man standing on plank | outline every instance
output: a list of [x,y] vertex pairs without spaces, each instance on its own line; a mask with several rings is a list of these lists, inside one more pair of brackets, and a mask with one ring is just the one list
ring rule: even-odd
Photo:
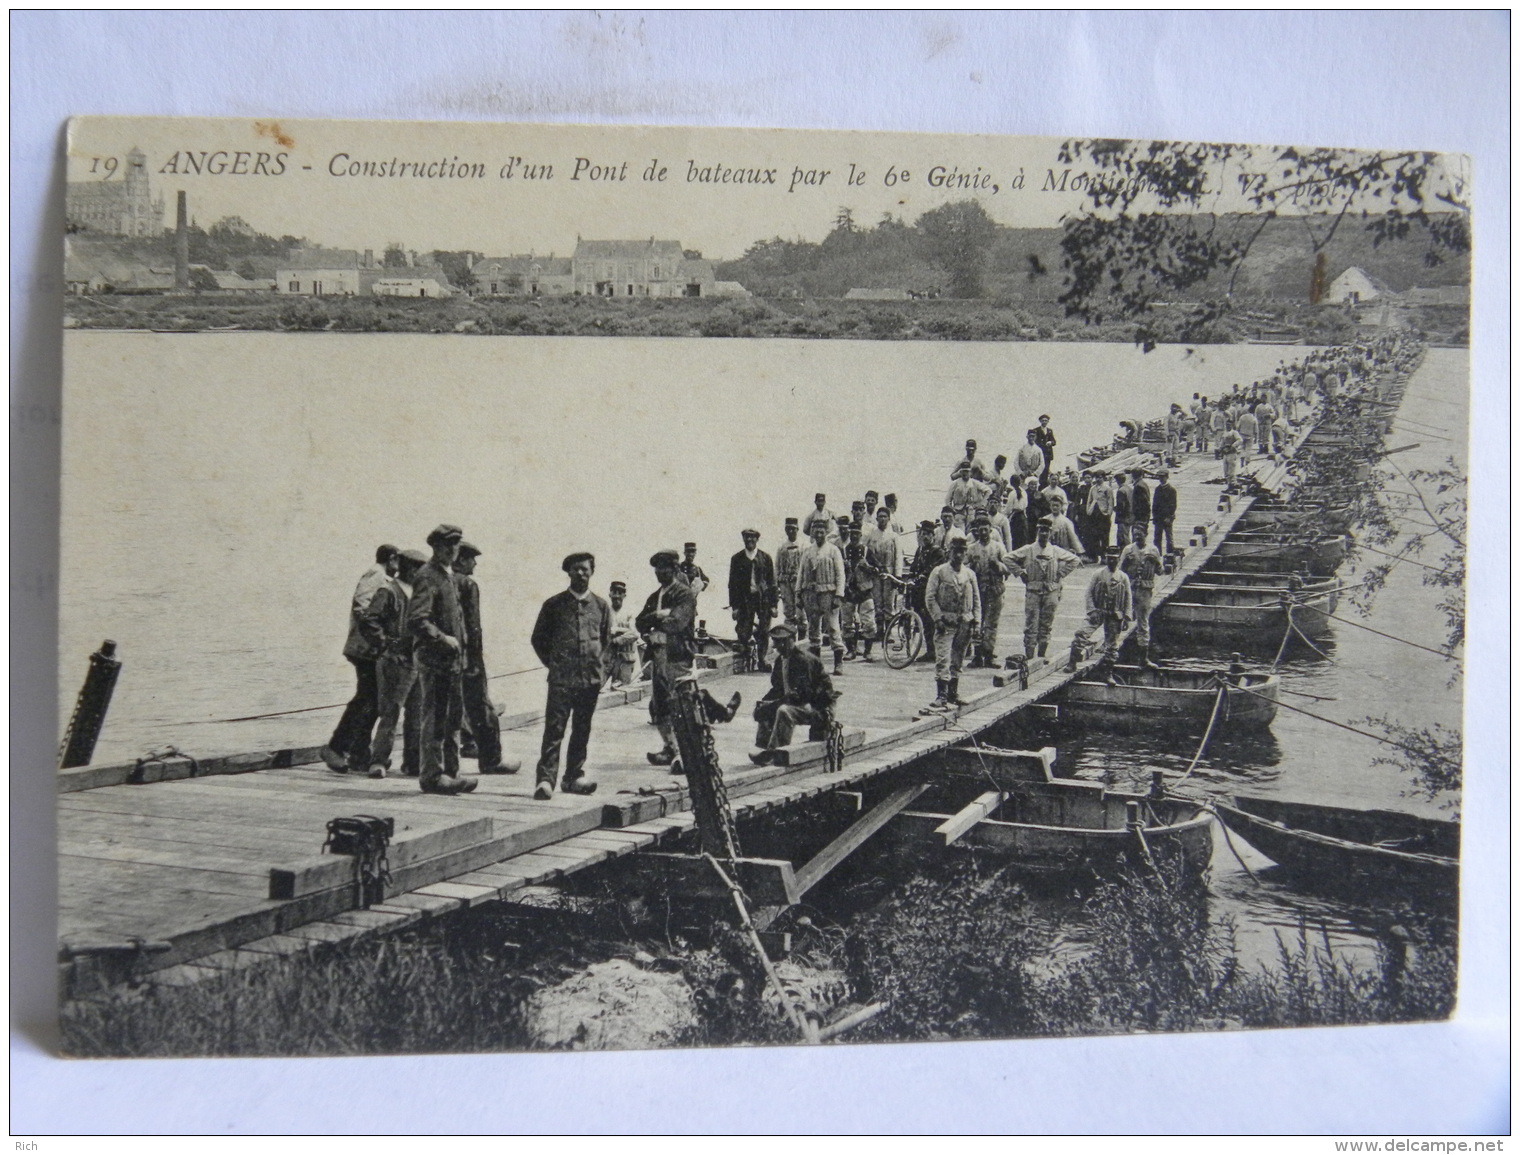
[[1050,518],[1042,518],[1039,523],[1035,542],[1015,550],[1008,560],[1012,573],[1022,578],[1026,586],[1024,644],[1025,658],[1045,657],[1062,589],[1062,582],[1081,562],[1077,556],[1052,544],[1050,540]]
[[[675,706],[675,682],[682,676],[691,676],[695,645],[696,598],[679,569],[679,556],[672,550],[661,550],[649,559],[660,587],[650,595],[636,621],[636,626],[648,642],[653,670],[653,690],[650,713],[663,740],[662,750],[646,755],[652,766],[671,766],[678,757],[671,717]],[[818,522],[815,528],[822,537],[824,523]]]
[[327,744],[318,752],[322,760],[336,774],[363,770],[368,760],[370,736],[379,707],[375,653],[360,628],[360,621],[374,594],[397,574],[399,552],[396,546],[384,543],[376,551],[374,564],[360,578],[351,601],[349,631],[342,654],[355,668],[356,682],[355,693],[345,708]]
[[929,577],[925,595],[925,601],[935,635],[937,697],[927,710],[942,711],[964,703],[958,698],[958,681],[966,649],[981,618],[981,601],[977,578],[965,564],[967,540],[958,534],[949,540],[949,560],[935,568]]
[[775,573],[779,599],[784,621],[796,628],[802,621],[797,585],[797,577],[802,548],[798,540],[798,518],[786,517],[784,523],[784,531],[787,539],[778,549],[774,562]]
[[418,705],[421,722],[422,763],[419,786],[423,792],[446,794],[466,793],[475,790],[478,780],[460,778],[457,736],[462,716],[463,620],[453,566],[463,534],[459,526],[440,524],[426,538],[433,552],[430,561],[418,570],[407,614],[407,629],[413,640],[418,679]]
[[534,799],[544,801],[552,799],[558,775],[561,745],[568,723],[571,733],[562,788],[565,793],[587,795],[594,793],[597,785],[583,780],[594,711],[605,675],[605,661],[611,646],[612,611],[608,603],[589,589],[596,559],[589,551],[568,554],[561,567],[569,577],[569,588],[544,601],[531,637],[532,648],[548,670],[548,692],[544,728]]
[[732,555],[728,580],[729,605],[736,625],[736,635],[740,647],[752,653],[757,669],[765,669],[770,625],[778,601],[775,565],[770,555],[758,548],[760,532],[752,528],[740,531],[744,548]]
[[379,699],[379,710],[372,744],[366,756],[369,766],[368,777],[385,778],[390,768],[396,725],[404,709],[402,774],[416,778],[420,767],[420,722],[412,639],[405,626],[416,573],[429,559],[420,550],[407,550],[397,555],[398,574],[373,594],[359,624],[377,657],[375,665]]
[[484,666],[479,587],[473,576],[480,549],[469,542],[461,541],[454,568],[465,632],[462,679],[463,712],[474,741],[479,774],[513,774],[520,769],[520,762],[502,762],[499,719],[489,697],[488,677]]

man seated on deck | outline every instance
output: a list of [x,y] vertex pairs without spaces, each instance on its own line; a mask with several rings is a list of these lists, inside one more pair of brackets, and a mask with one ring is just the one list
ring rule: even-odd
[[822,740],[833,721],[833,705],[838,696],[820,659],[805,648],[797,645],[795,631],[787,624],[778,624],[769,631],[777,653],[771,672],[771,686],[766,695],[755,704],[754,717],[757,723],[756,751],[748,756],[755,765],[765,765],[772,761],[774,750],[791,744],[795,728],[805,722],[809,727],[809,740]]

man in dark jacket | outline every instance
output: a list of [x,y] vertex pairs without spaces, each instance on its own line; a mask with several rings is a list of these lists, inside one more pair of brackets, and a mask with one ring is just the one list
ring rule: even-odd
[[1163,469],[1158,472],[1159,483],[1152,496],[1152,518],[1154,526],[1154,541],[1158,551],[1164,556],[1174,553],[1173,526],[1177,510],[1178,492],[1170,482],[1168,470]]
[[1038,419],[1038,424],[1032,432],[1035,434],[1035,443],[1041,448],[1045,455],[1045,466],[1040,477],[1040,482],[1042,487],[1048,484],[1050,473],[1054,460],[1054,451],[1056,443],[1056,437],[1050,425],[1050,416],[1046,414],[1041,414]]
[[376,655],[360,628],[360,619],[377,590],[396,575],[399,551],[395,545],[383,544],[376,551],[374,564],[360,577],[351,602],[348,634],[342,654],[355,666],[356,690],[340,718],[327,744],[319,751],[323,762],[336,773],[363,770],[368,759],[369,737],[377,715],[379,699],[375,661]]
[[1133,483],[1132,487],[1131,506],[1133,525],[1133,540],[1143,542],[1148,538],[1149,524],[1152,514],[1151,492],[1144,479],[1145,471],[1141,469],[1133,469],[1131,473]]
[[695,645],[696,596],[679,571],[679,556],[672,550],[661,550],[649,559],[660,587],[649,596],[635,624],[648,643],[653,671],[653,690],[650,712],[664,743],[661,750],[647,755],[649,762],[657,766],[670,766],[676,761],[677,753],[671,719],[677,678],[691,676]]
[[776,609],[778,594],[774,562],[770,555],[758,548],[759,530],[746,529],[741,532],[744,548],[731,556],[728,583],[729,606],[735,620],[737,638],[741,647],[753,649],[757,667],[764,670],[771,621]]
[[407,614],[407,631],[413,639],[418,681],[418,707],[421,720],[421,791],[454,795],[475,790],[478,781],[459,777],[457,734],[462,717],[462,673],[465,629],[452,567],[462,538],[461,528],[443,523],[431,532],[426,540],[432,551],[432,559],[418,570]]
[[471,543],[461,541],[454,567],[465,631],[462,679],[463,712],[473,738],[479,774],[515,774],[521,765],[517,762],[504,763],[502,759],[499,720],[488,694],[488,676],[484,667],[479,587],[472,575],[481,550]]
[[755,707],[754,716],[757,723],[756,750],[749,759],[758,766],[773,761],[773,750],[790,744],[796,725],[808,723],[810,740],[821,740],[833,718],[833,706],[837,695],[821,660],[806,648],[798,646],[793,628],[781,623],[770,631],[777,654],[771,673],[771,688]]
[[417,550],[405,550],[397,556],[398,574],[373,594],[358,626],[376,656],[375,665],[379,699],[379,712],[367,758],[370,778],[385,778],[390,768],[396,724],[405,708],[402,769],[405,776],[418,777],[420,762],[420,723],[412,638],[406,627],[407,612],[417,571],[427,564],[428,556]]
[[552,799],[558,773],[561,745],[568,722],[572,728],[562,788],[563,792],[589,796],[597,787],[583,778],[593,717],[604,676],[606,660],[611,644],[612,611],[608,603],[589,589],[595,565],[594,555],[580,551],[564,558],[561,569],[569,576],[569,588],[543,602],[531,639],[534,651],[548,670],[548,695],[543,736],[534,799]]

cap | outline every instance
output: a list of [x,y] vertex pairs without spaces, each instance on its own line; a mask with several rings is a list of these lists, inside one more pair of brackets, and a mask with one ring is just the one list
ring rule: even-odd
[[462,539],[462,529],[455,525],[444,523],[437,526],[428,536],[426,540],[430,546],[442,541],[458,541]]
[[1104,556],[1109,557],[1119,557],[1123,551],[1117,546],[1107,546],[1104,551]]
[[566,556],[562,562],[562,571],[568,573],[573,566],[583,561],[590,561],[593,571],[595,567],[595,555],[586,551],[577,551]]
[[1157,471],[1157,476],[1161,478],[1165,478],[1169,477],[1170,473],[1169,469],[1162,468]]
[[817,492],[819,493],[815,493],[815,501],[826,499],[826,494],[822,492]]
[[426,564],[429,560],[428,556],[421,551],[416,549],[406,549],[408,550],[399,551],[397,555],[401,561],[421,565]]
[[1047,515],[1040,518],[1037,523],[1037,528],[1041,528],[1049,530],[1053,525],[1053,521],[1051,517]]
[[685,542],[683,548],[686,550],[691,551],[697,549],[696,543],[692,542]]
[[942,506],[941,513],[949,512],[953,513],[953,507],[946,505]]
[[753,537],[758,539],[761,536],[758,530],[751,528],[748,528],[741,530],[741,537]]
[[873,490],[867,490],[864,496],[868,499],[874,497],[879,497],[878,491]]
[[1038,420],[1045,421],[1050,420],[1050,414],[1042,414],[1038,416]]
[[610,583],[609,588],[610,592],[626,592],[627,587],[625,582],[621,581],[614,581]]
[[789,527],[797,526],[800,523],[796,517],[786,517],[784,520],[784,526]]
[[887,493],[882,497],[883,502],[896,505],[897,500],[897,495],[894,493]]
[[922,530],[934,530],[937,526],[938,523],[928,519],[924,519],[919,524],[918,528]]
[[859,537],[862,531],[862,529],[859,523],[852,523],[849,528],[850,535],[853,537]]
[[973,528],[984,526],[990,527],[991,523],[991,519],[984,513],[975,516],[972,520],[971,524]]
[[679,556],[677,552],[673,550],[660,550],[653,554],[649,559],[649,563],[652,567],[659,566],[663,564],[675,565],[679,560]]
[[793,627],[785,623],[778,623],[769,629],[769,637],[776,638],[791,637],[795,636],[795,631]]
[[459,546],[459,554],[462,556],[477,556],[481,554],[481,550],[476,546],[469,542],[461,540]]

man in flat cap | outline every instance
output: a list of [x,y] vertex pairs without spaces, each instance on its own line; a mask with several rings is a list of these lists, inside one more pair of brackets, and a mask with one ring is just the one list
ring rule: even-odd
[[1104,665],[1110,685],[1113,680],[1112,667],[1116,656],[1120,636],[1129,623],[1132,606],[1132,594],[1129,577],[1119,568],[1120,551],[1113,546],[1105,551],[1105,566],[1099,569],[1089,584],[1086,601],[1086,624],[1077,631],[1073,639],[1067,672],[1075,672],[1087,645],[1097,630],[1101,628],[1104,634]]
[[547,801],[553,796],[558,776],[561,746],[568,723],[571,733],[562,788],[563,792],[589,796],[597,785],[583,780],[593,717],[605,675],[605,662],[611,645],[612,611],[608,603],[589,589],[596,561],[590,552],[575,552],[562,559],[562,569],[569,577],[569,587],[544,601],[530,639],[534,650],[548,671],[548,691],[545,721],[534,799]]
[[997,655],[999,626],[1003,605],[1004,587],[1009,571],[1005,548],[1001,539],[992,535],[992,523],[985,513],[972,519],[973,540],[967,548],[966,563],[977,579],[981,601],[980,633],[978,650],[969,665],[997,668],[999,660]]
[[661,550],[649,559],[659,586],[648,598],[636,621],[637,627],[648,643],[653,671],[653,690],[650,712],[663,741],[662,750],[646,755],[652,766],[671,766],[678,756],[671,717],[674,709],[675,683],[680,677],[691,676],[695,645],[696,598],[679,569],[679,556],[672,550]]
[[385,778],[390,770],[396,726],[405,708],[402,769],[405,776],[418,777],[420,768],[420,720],[413,638],[406,628],[407,613],[417,572],[428,563],[428,555],[412,548],[397,555],[398,572],[375,592],[362,616],[360,626],[377,657],[375,664],[379,698],[379,709],[372,742],[365,754],[369,778]]
[[833,706],[837,695],[821,661],[804,647],[797,645],[795,629],[785,624],[778,624],[769,631],[777,653],[772,669],[770,690],[755,704],[754,717],[757,723],[756,750],[748,756],[755,765],[764,765],[773,760],[773,750],[790,744],[796,726],[808,723],[810,741],[823,738],[833,717]]
[[1054,452],[1057,440],[1050,423],[1051,419],[1048,414],[1041,414],[1038,418],[1038,423],[1033,431],[1036,443],[1045,455],[1045,466],[1040,478],[1041,486],[1048,484],[1049,474],[1054,462]]
[[778,548],[775,559],[775,573],[779,599],[784,621],[794,627],[798,626],[802,619],[797,588],[797,577],[801,554],[801,545],[798,541],[799,522],[797,518],[787,517],[784,522],[785,542]]
[[936,545],[936,531],[939,523],[926,519],[919,523],[917,545],[909,570],[909,606],[919,615],[925,631],[926,654],[925,660],[935,662],[934,627],[925,602],[925,594],[930,573],[947,559],[948,553]]
[[321,760],[336,773],[362,770],[367,762],[370,732],[374,724],[378,707],[376,654],[360,628],[362,615],[377,591],[395,576],[399,551],[395,545],[383,544],[376,551],[375,562],[359,579],[350,604],[349,630],[342,654],[354,667],[356,678],[355,693],[345,708],[328,742],[320,751]]
[[1050,521],[1048,517],[1039,520],[1035,542],[1013,551],[1008,560],[1011,573],[1023,579],[1025,586],[1025,624],[1023,641],[1026,658],[1045,657],[1065,578],[1080,565],[1080,560],[1076,555],[1053,544],[1050,539]]
[[484,664],[479,587],[473,576],[481,549],[466,541],[461,541],[458,554],[453,564],[465,630],[462,679],[463,713],[473,739],[479,774],[512,774],[520,770],[520,762],[503,762],[498,715],[489,698],[488,676]]
[[739,645],[753,654],[757,669],[765,669],[771,620],[774,615],[778,597],[775,565],[769,554],[759,548],[760,531],[751,528],[740,531],[743,548],[731,556],[728,580],[729,606],[736,624],[736,634]]
[[614,580],[609,587],[609,604],[612,612],[611,645],[609,679],[611,689],[620,689],[636,680],[639,667],[638,653],[639,635],[635,625],[633,610],[626,605],[627,583]]
[[406,618],[408,632],[413,638],[418,680],[418,706],[421,719],[421,790],[428,793],[457,794],[475,790],[477,780],[460,778],[457,737],[463,713],[461,673],[463,668],[464,623],[452,566],[463,536],[460,527],[444,523],[435,528],[426,538],[433,556],[418,570]]

